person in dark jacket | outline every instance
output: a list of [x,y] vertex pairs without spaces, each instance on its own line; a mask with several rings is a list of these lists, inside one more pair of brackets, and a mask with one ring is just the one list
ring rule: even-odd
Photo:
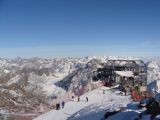
[[64,100],[63,102],[62,100],[62,108],[64,108],[65,104]]
[[72,99],[74,99],[74,95],[72,95]]
[[58,103],[56,103],[56,110],[58,110]]
[[86,97],[86,102],[88,102],[88,97]]
[[78,103],[80,101],[80,97],[78,95]]
[[60,110],[60,103],[57,103],[57,110]]

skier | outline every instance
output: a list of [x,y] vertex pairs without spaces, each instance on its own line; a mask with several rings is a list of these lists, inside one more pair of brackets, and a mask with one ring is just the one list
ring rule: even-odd
[[86,102],[88,102],[88,97],[86,97]]
[[64,108],[65,104],[64,100],[63,102],[62,100],[62,108]]

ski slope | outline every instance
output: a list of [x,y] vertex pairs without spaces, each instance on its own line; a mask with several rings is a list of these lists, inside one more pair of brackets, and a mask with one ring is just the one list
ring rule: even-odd
[[[67,102],[64,108],[59,110],[53,110],[38,117],[33,120],[99,120],[103,119],[104,114],[108,111],[113,111],[117,110],[121,107],[126,107],[131,101],[131,99],[129,95],[128,96],[120,95],[120,91],[119,91],[115,89],[110,89],[106,87],[102,87],[100,88],[87,93],[80,97],[80,102],[77,102],[77,98],[73,99],[75,100],[69,100],[71,101]],[[89,99],[89,101],[87,103],[86,100],[86,95]],[[103,94],[103,92],[105,89],[105,94]]]

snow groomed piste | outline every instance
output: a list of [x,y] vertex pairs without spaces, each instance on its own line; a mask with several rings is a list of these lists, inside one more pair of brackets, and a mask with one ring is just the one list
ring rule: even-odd
[[[101,87],[85,94],[81,96],[80,95],[80,99],[79,103],[77,98],[72,99],[68,102],[66,103],[65,107],[60,109],[61,110],[53,110],[38,117],[33,120],[83,120],[153,120],[150,118],[155,118],[155,120],[159,120],[160,117],[156,114],[155,114],[151,112],[156,110],[155,109],[160,109],[160,107],[158,108],[158,105],[155,105],[160,101],[160,97],[159,93],[155,98],[150,97],[150,98],[145,99],[139,103],[140,102],[134,102],[131,97],[131,95],[126,94],[126,96],[119,91],[118,86],[116,86],[111,88],[105,87]],[[86,96],[89,98],[88,103],[86,100]],[[149,113],[145,112],[149,110]],[[145,106],[149,106],[148,108]],[[151,104],[148,103],[151,102]]]
[[[127,106],[132,100],[130,96],[130,95],[125,96],[120,94],[120,91],[115,88],[102,87],[97,89],[80,96],[80,102],[77,101],[77,98],[75,98],[66,103],[66,104],[64,108],[57,111],[58,110],[53,110],[49,112],[34,119],[35,120],[75,120],[99,120],[104,118],[104,114],[108,111],[113,111],[118,110],[121,108],[126,108]],[[88,102],[86,102],[86,96],[89,98]],[[105,95],[103,92],[105,89]]]

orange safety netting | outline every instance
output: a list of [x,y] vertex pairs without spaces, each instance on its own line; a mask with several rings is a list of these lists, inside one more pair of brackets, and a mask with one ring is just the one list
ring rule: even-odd
[[139,95],[137,91],[132,91],[132,94],[131,92],[133,100],[136,101],[140,101],[146,98],[144,97],[146,96]]

